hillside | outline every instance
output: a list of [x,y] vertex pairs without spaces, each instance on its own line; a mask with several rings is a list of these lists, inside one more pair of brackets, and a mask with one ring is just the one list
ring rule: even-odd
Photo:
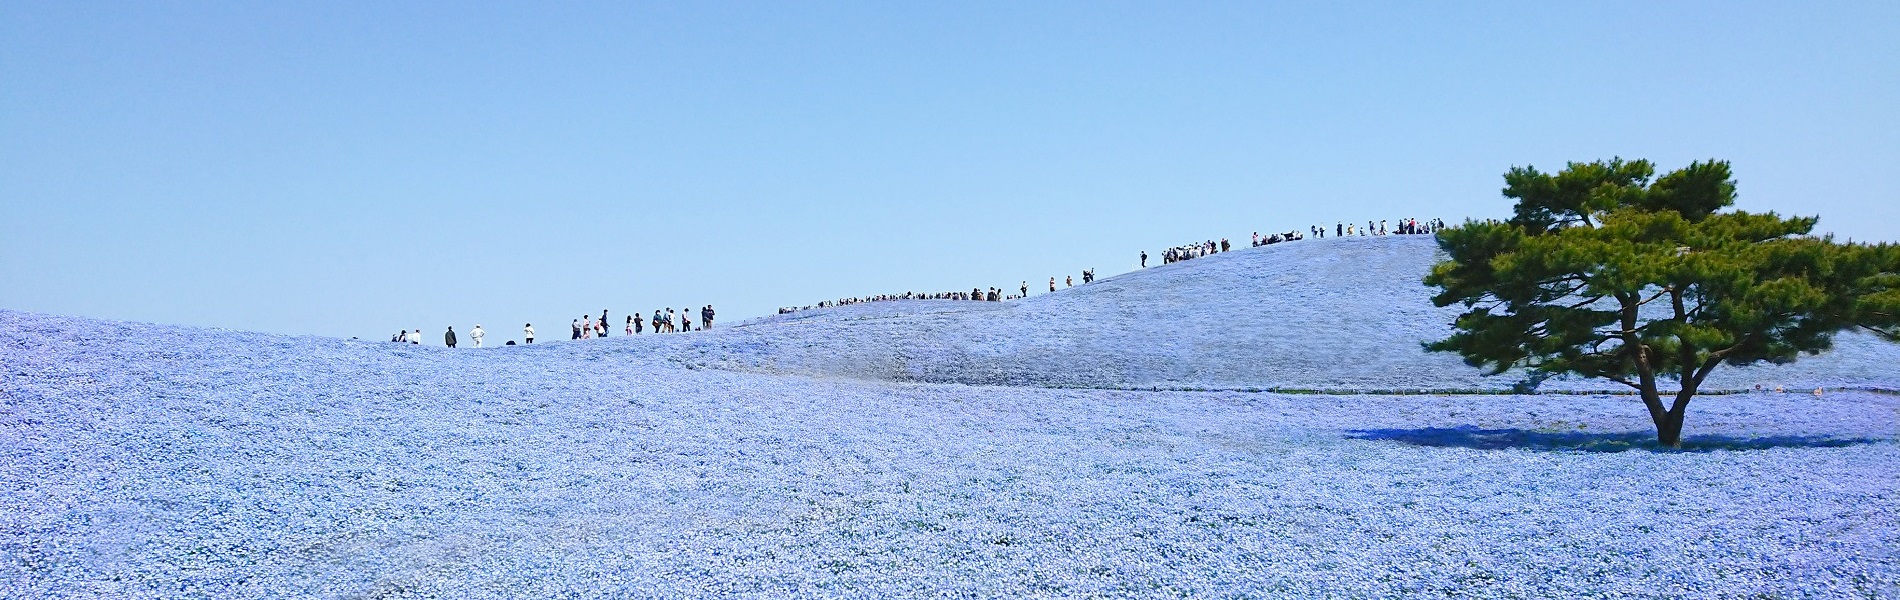
[[[1642,413],[1627,397],[1306,395],[1108,391],[897,383],[684,369],[632,340],[462,350],[76,319],[0,311],[0,517],[0,597],[894,597],[1463,596],[1500,597],[1891,596],[1900,592],[1898,473],[1900,397],[1864,393],[1719,395],[1698,403],[1683,452],[1654,453]],[[827,328],[823,320],[801,319],[781,327]]]
[[[1900,396],[1862,390],[1718,395],[1696,401],[1681,452],[1656,449],[1646,415],[1628,395],[1299,394],[1108,389],[1154,387],[1453,388],[1495,384],[1453,360],[1416,349],[1445,320],[1413,282],[1431,258],[1430,242],[1416,238],[1304,243],[1217,255],[1014,302],[887,302],[775,316],[701,333],[462,349],[119,322],[0,311],[0,597],[220,598],[811,597],[1893,597],[1899,594]],[[1846,339],[1836,352],[1789,367],[1744,374],[1847,387],[1892,386],[1892,349]]]
[[[1312,240],[1239,250],[1101,279],[1095,283],[1000,303],[919,300],[870,303],[771,316],[698,335],[607,341],[635,353],[656,353],[681,365],[770,373],[852,377],[872,380],[1086,388],[1154,389],[1458,390],[1509,389],[1517,376],[1485,377],[1454,355],[1424,352],[1420,344],[1446,336],[1458,308],[1434,308],[1422,279],[1440,256],[1428,235]],[[1788,365],[1718,369],[1707,389],[1850,387],[1900,388],[1900,347],[1861,333],[1840,335],[1835,350]],[[1619,385],[1591,381],[1553,381],[1546,390],[1621,390]]]

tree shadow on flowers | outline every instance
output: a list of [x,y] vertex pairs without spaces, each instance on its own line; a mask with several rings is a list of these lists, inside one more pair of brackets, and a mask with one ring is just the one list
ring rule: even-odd
[[1523,449],[1543,451],[1596,452],[1621,452],[1633,450],[1675,452],[1747,451],[1781,448],[1832,448],[1885,442],[1890,440],[1870,438],[1845,438],[1818,436],[1786,436],[1740,437],[1720,435],[1693,435],[1684,437],[1681,450],[1658,445],[1654,431],[1605,432],[1551,431],[1516,429],[1486,429],[1469,426],[1447,428],[1383,429],[1349,430],[1346,437],[1352,439],[1395,442],[1422,447],[1466,448],[1484,450]]

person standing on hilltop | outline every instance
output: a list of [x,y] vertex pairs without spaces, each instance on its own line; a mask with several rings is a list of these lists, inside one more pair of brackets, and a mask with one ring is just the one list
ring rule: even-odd
[[681,332],[688,332],[692,331],[691,327],[692,321],[689,313],[687,313],[685,307],[680,307],[678,314],[679,327]]
[[531,344],[534,340],[535,332],[531,323],[524,324],[525,343]]
[[663,333],[662,320],[660,311],[657,308],[651,318],[652,332],[655,334]]
[[457,339],[452,327],[450,325],[444,335],[445,345],[449,348],[456,348]]
[[480,324],[476,324],[473,329],[469,332],[469,336],[476,348],[482,347],[482,343],[485,333]]
[[420,344],[420,340],[422,337],[421,329],[417,328],[414,332],[415,333],[409,337],[411,344]]
[[1140,252],[1140,264],[1142,268],[1145,268],[1148,256],[1144,250]]
[[579,320],[577,319],[571,322],[571,329],[572,331],[571,340],[577,340],[581,339],[581,328]]
[[1027,287],[1026,280],[1023,280],[1020,287],[1021,296],[1019,297],[1026,298],[1027,296]]
[[1053,293],[1056,291],[1056,279],[1052,276],[1049,282],[1049,291]]
[[607,337],[610,330],[608,324],[608,309],[603,309],[602,314],[598,323],[599,333],[599,337]]
[[712,328],[715,315],[715,309],[709,304],[702,309],[702,319],[703,323],[702,330]]

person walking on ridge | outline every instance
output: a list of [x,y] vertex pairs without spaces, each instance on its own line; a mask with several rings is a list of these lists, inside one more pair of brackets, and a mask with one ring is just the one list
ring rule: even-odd
[[454,330],[450,325],[444,335],[445,345],[449,348],[455,348],[457,340]]
[[1140,254],[1140,263],[1142,268],[1145,268],[1148,257],[1144,249]]

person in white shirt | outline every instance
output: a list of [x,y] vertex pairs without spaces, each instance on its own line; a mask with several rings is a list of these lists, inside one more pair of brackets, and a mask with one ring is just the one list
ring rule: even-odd
[[479,323],[469,332],[469,336],[475,347],[479,348],[482,347],[482,342],[485,332]]
[[534,341],[535,331],[530,322],[524,326],[525,342],[530,344]]

